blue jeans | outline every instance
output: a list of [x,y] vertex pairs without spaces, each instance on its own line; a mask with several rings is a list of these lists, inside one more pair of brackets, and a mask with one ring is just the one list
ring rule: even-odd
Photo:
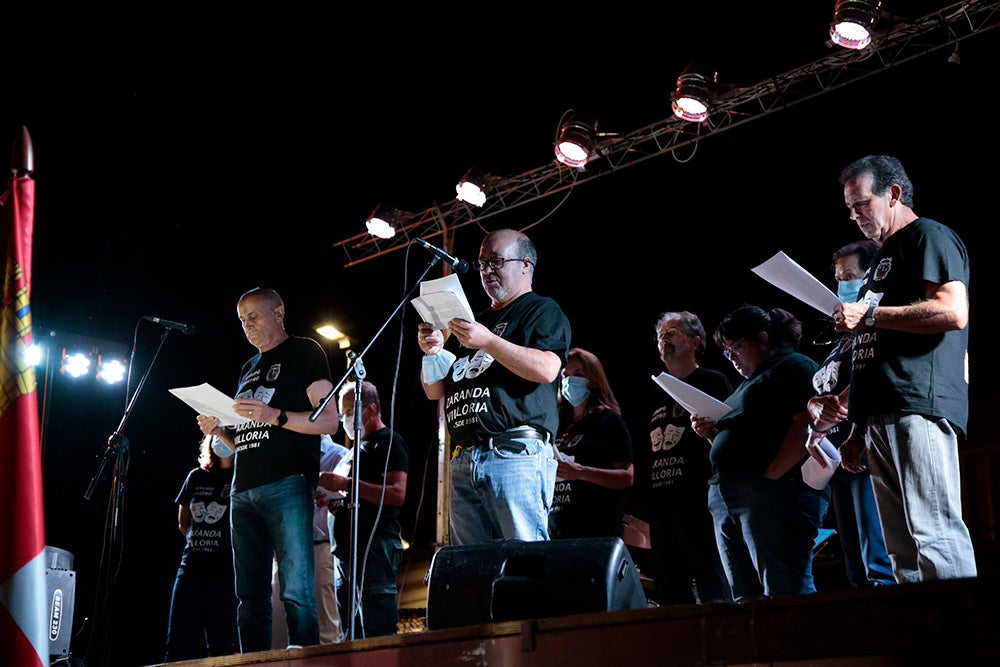
[[302,475],[293,475],[276,482],[233,494],[231,508],[232,536],[236,577],[236,592],[239,599],[238,620],[241,652],[270,650],[272,638],[271,599],[271,576],[273,559],[277,558],[280,597],[284,604],[290,645],[307,646],[319,644],[319,634],[314,587],[314,560],[312,522],[314,511],[314,487],[310,487]]
[[962,515],[960,466],[957,435],[948,420],[917,415],[890,414],[868,418],[866,435],[867,451],[872,483],[886,546],[897,582],[904,583],[929,580],[973,577],[977,576],[977,567],[970,535]]
[[830,486],[832,494],[831,502],[840,544],[844,559],[846,576],[852,587],[859,588],[896,584],[885,546],[869,473],[855,474],[838,467],[831,479]]
[[816,593],[812,569],[812,561],[814,542],[829,505],[829,490],[815,491],[798,479],[773,480],[759,477],[754,479],[722,482],[709,485],[709,508],[712,514],[721,559],[732,589],[734,599],[738,602],[771,597]]
[[548,515],[553,500],[557,465],[552,446],[547,441],[533,438],[493,438],[479,446],[459,448],[450,461],[451,487],[450,531],[452,544],[457,545],[482,543],[497,539],[517,539],[527,541],[549,540]]

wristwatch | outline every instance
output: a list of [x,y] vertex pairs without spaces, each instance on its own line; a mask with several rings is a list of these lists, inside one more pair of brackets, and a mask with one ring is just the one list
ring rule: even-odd
[[876,323],[874,312],[875,313],[876,304],[870,304],[867,311],[864,319],[864,323],[866,327],[874,327]]
[[276,427],[283,428],[288,421],[288,417],[285,410],[283,408],[278,415]]

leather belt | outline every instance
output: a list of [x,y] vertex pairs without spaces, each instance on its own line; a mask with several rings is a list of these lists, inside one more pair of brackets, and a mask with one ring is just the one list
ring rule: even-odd
[[529,426],[523,426],[507,430],[492,436],[486,440],[476,445],[454,445],[452,452],[452,458],[456,457],[465,449],[473,448],[477,446],[491,448],[494,441],[502,441],[516,439],[538,439],[549,443],[549,435],[543,431],[540,431]]
[[493,436],[493,439],[536,439],[548,441],[548,435],[544,432],[540,431],[529,426],[523,426],[505,431],[497,435]]

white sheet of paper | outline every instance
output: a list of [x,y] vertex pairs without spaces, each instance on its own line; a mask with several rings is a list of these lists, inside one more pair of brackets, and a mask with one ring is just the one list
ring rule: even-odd
[[661,372],[659,376],[651,376],[654,381],[669,394],[683,407],[692,414],[710,418],[717,421],[731,410],[729,406],[708,394],[680,380],[665,372]]
[[841,462],[841,457],[839,451],[826,437],[819,444],[820,450],[827,464],[825,469],[810,455],[802,465],[801,470],[803,481],[811,487],[817,490],[822,490],[827,486],[834,473]]
[[839,297],[827,287],[790,258],[781,250],[769,259],[752,269],[755,274],[821,312],[823,315],[830,316],[836,306],[841,303]]
[[[337,463],[332,472],[344,476],[350,476],[353,463],[353,456],[354,450],[352,447]],[[317,486],[317,491],[323,494],[327,500],[335,500],[345,498],[347,494],[343,491],[331,491],[321,486]]]
[[411,301],[423,320],[428,322],[436,329],[446,329],[450,320],[454,318],[464,319],[471,322],[475,321],[475,317],[457,274],[452,273],[441,278],[430,280],[422,281],[420,285],[420,295]]
[[199,414],[218,417],[221,426],[233,426],[250,421],[250,420],[235,413],[232,408],[234,399],[207,383],[201,385],[169,389],[168,391],[191,407]]

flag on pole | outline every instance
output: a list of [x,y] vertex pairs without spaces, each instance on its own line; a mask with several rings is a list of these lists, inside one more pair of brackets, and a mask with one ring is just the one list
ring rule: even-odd
[[15,143],[14,157],[7,188],[0,196],[0,240],[4,269],[2,300],[0,304],[0,640],[5,664],[14,667],[41,667],[49,664],[47,589],[45,574],[45,531],[41,449],[36,374],[24,355],[33,338],[30,306],[32,246],[35,185],[30,175],[33,161],[30,137],[25,127]]

